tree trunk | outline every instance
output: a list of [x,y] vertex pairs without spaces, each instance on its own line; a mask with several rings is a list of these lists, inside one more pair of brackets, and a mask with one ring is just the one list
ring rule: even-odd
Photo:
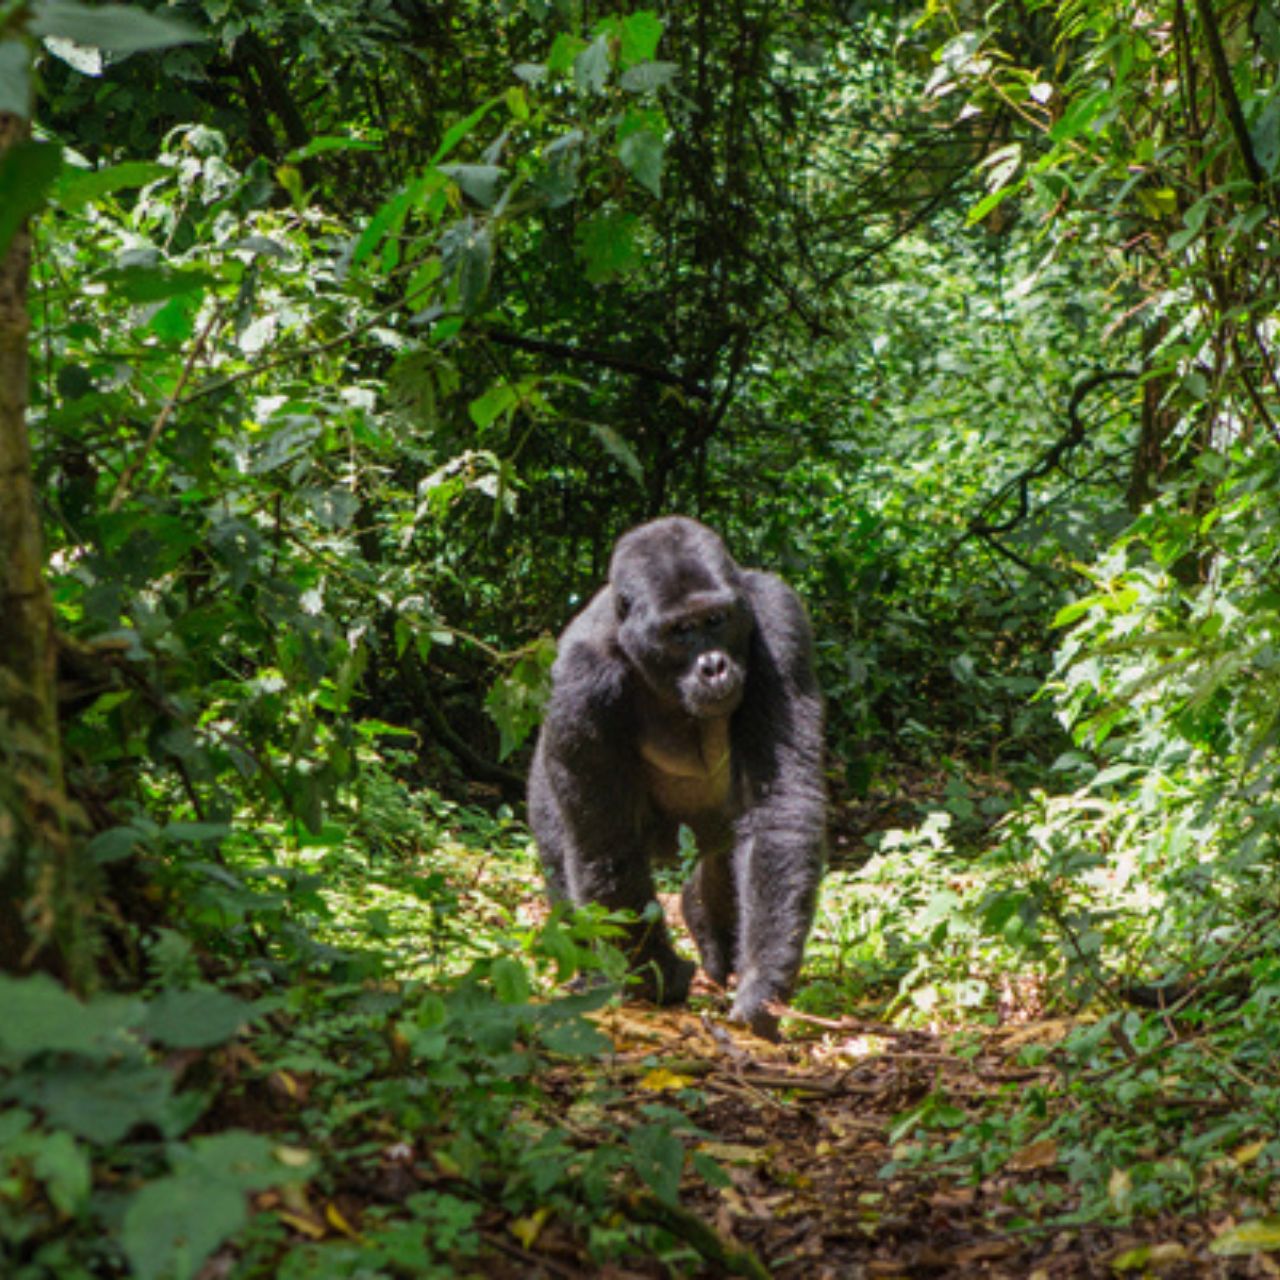
[[[70,812],[63,785],[56,705],[54,628],[51,601],[44,575],[43,543],[25,418],[28,384],[28,327],[27,294],[31,242],[26,226],[19,229],[0,262],[0,969],[13,972],[39,967],[52,969],[77,986],[84,986],[90,974],[85,905],[88,887],[76,864],[77,852],[70,838]],[[0,113],[0,156],[27,137],[28,121],[14,114]]]

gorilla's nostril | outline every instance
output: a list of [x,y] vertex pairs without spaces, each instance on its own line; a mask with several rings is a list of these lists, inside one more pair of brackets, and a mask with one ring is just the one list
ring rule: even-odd
[[718,681],[723,680],[728,674],[728,660],[726,655],[719,651],[713,651],[700,655],[698,663],[699,671],[704,679]]

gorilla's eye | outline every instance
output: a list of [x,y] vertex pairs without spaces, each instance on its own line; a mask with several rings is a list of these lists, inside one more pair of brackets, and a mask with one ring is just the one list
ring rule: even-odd
[[706,616],[704,620],[704,625],[708,628],[714,629],[720,627],[726,620],[726,614],[720,611],[716,611]]
[[669,630],[674,637],[681,639],[686,639],[695,633],[698,627],[698,623],[690,619],[683,619],[672,624]]

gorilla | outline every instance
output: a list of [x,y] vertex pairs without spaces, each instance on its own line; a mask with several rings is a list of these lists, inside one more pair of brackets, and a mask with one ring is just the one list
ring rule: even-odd
[[[681,823],[693,831],[700,859],[682,892],[683,914],[709,976],[720,985],[738,976],[730,1017],[775,1040],[778,1020],[767,1005],[788,999],[799,970],[824,862],[823,709],[813,670],[812,639],[806,612],[794,591],[773,574],[738,567],[718,535],[695,520],[671,515],[624,533],[614,548],[607,582],[561,635],[549,706],[539,737],[528,782],[528,810],[551,900],[643,911],[655,898],[651,865],[676,854]],[[632,926],[625,943],[641,996],[669,1005],[685,1001],[696,966],[676,953],[661,914]]]

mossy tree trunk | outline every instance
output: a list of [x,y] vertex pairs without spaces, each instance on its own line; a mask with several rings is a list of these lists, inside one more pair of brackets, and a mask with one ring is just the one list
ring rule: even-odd
[[[63,783],[56,700],[56,652],[51,599],[44,575],[43,542],[25,417],[28,387],[28,321],[27,298],[31,239],[25,226],[14,236],[0,262],[0,969],[18,972],[38,967],[54,970],[78,987],[86,984],[91,971],[87,924],[88,888],[71,834],[74,826]],[[0,113],[0,157],[28,137],[29,122],[16,114]]]

